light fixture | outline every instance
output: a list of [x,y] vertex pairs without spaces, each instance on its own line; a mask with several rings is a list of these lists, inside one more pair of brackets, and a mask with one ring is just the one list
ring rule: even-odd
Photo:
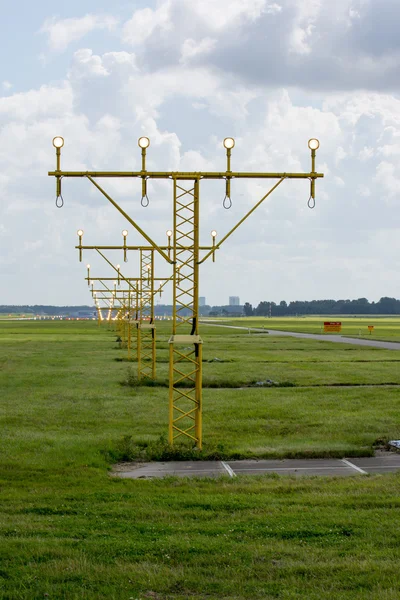
[[227,162],[225,182],[226,186],[225,195],[223,202],[223,208],[227,209],[231,208],[232,204],[231,195],[231,190],[230,186],[231,182],[231,150],[235,147],[235,142],[234,138],[228,137],[224,139],[223,144],[226,149]]
[[124,248],[123,246],[124,254],[124,262],[128,262],[127,255],[126,236],[127,238],[128,233],[128,229],[127,231],[126,229],[122,231],[122,233],[124,240]]
[[149,147],[150,143],[150,141],[148,137],[140,137],[138,141],[138,145],[143,149],[145,149]]
[[317,150],[319,148],[320,144],[319,140],[315,138],[311,138],[308,142],[308,145],[309,149],[313,150]]
[[118,263],[116,266],[117,270],[120,270],[120,266]]
[[148,137],[140,137],[138,140],[138,144],[142,151],[141,153],[142,157],[142,177],[141,175],[142,181],[142,192],[141,205],[146,208],[149,204],[149,199],[147,193],[147,187],[146,164],[146,149],[150,146],[150,141]]
[[233,138],[229,137],[228,137],[224,139],[223,143],[224,147],[228,150],[232,149],[235,145],[235,141]]
[[90,264],[85,265],[87,266],[87,269],[90,269]]
[[171,252],[172,248],[171,243],[171,238],[173,234],[172,230],[167,230],[166,233],[168,241],[168,257],[171,258]]
[[81,229],[80,228],[77,232],[77,234],[79,238],[79,245],[76,247],[79,248],[79,262],[82,262],[82,238],[84,231]]
[[57,137],[54,137],[52,142],[54,147],[58,149],[64,146],[64,141],[63,137],[59,136],[55,136]]
[[212,256],[212,261],[215,262],[215,249],[216,243],[215,245],[215,240],[217,233],[216,229],[211,231],[212,241],[212,245],[213,249]]

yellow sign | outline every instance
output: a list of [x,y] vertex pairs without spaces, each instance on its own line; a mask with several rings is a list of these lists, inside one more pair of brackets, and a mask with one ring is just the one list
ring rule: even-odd
[[324,322],[324,332],[341,332],[342,323],[340,322]]
[[368,329],[370,333],[371,335],[374,329],[374,326],[370,325],[369,327],[368,325]]

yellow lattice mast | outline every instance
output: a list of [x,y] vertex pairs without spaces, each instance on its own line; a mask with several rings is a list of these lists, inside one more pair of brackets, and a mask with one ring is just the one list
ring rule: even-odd
[[178,437],[191,438],[200,449],[202,445],[202,341],[198,334],[198,285],[199,263],[199,235],[198,224],[199,202],[199,179],[183,180],[174,178],[174,228],[173,251],[174,271],[173,326],[172,336],[169,341],[170,349],[169,378],[169,441],[172,445]]
[[138,330],[138,376],[139,380],[143,378],[155,379],[156,375],[156,333],[154,321],[154,249],[148,250],[140,249],[140,268],[141,272],[140,287],[139,315]]
[[[164,286],[172,278],[154,278],[154,251],[152,247],[136,246],[126,246],[127,229],[123,231],[124,242],[123,246],[87,246],[82,244],[83,231],[80,229],[79,244],[80,258],[83,250],[96,250],[115,271],[119,288],[122,280],[128,287],[125,291],[119,290],[123,297],[122,309],[118,311],[117,318],[119,333],[122,340],[120,346],[128,348],[128,359],[134,358],[138,364],[138,379],[147,378],[156,379],[156,335],[154,319],[154,302],[155,294],[160,292]],[[114,250],[123,248],[124,254],[124,261],[127,262],[127,250],[134,250],[139,251],[140,263],[140,277],[126,277],[122,274],[120,265],[115,265],[103,254],[102,250]],[[100,290],[102,294],[101,299],[115,301],[116,297],[106,296],[104,290]],[[111,293],[102,279],[92,277],[92,281],[98,281]],[[87,279],[90,283],[90,265],[88,265]],[[157,290],[154,284],[157,280]],[[113,309],[109,303],[110,311]]]

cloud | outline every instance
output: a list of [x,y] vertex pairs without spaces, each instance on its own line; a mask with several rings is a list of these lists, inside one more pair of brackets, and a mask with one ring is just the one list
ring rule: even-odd
[[89,33],[95,30],[104,30],[113,31],[116,27],[118,21],[115,17],[108,15],[98,15],[88,14],[83,17],[77,18],[57,19],[53,17],[46,20],[40,29],[40,33],[48,34],[48,44],[50,49],[55,52],[64,52],[71,43],[81,39]]
[[153,70],[182,62],[182,49],[189,51],[201,48],[205,40],[213,40],[212,45],[206,44],[206,52],[199,51],[189,57],[201,66],[215,67],[257,85],[270,86],[299,87],[308,90],[345,90],[354,89],[391,90],[399,88],[400,74],[400,41],[395,26],[400,16],[400,6],[397,0],[337,0],[333,3],[320,0],[281,0],[277,3],[258,0],[161,0],[155,10],[148,8],[135,11],[123,29],[122,43],[134,46],[144,63]]
[[0,123],[8,123],[12,120],[28,121],[42,117],[50,117],[72,109],[72,90],[66,81],[62,86],[43,85],[38,89],[33,89],[27,92],[14,94],[10,96],[0,98]]
[[132,46],[139,46],[154,34],[158,35],[162,32],[167,32],[171,30],[172,26],[170,14],[171,2],[168,0],[164,0],[158,9],[154,10],[150,8],[146,8],[135,11],[131,19],[125,23],[122,33],[122,38],[124,42]]
[[400,204],[399,199],[400,182],[400,178],[398,174],[398,170],[394,164],[386,161],[381,161],[376,168],[376,174],[375,178],[376,182],[382,186],[382,188],[386,193],[388,198],[397,198],[397,204]]
[[[231,27],[234,23],[238,23],[243,20],[252,22],[257,19],[265,12],[279,12],[279,5],[275,4],[270,4],[265,0],[220,0],[216,2],[213,0],[191,0],[190,4],[190,11],[193,11],[195,19],[206,23],[209,28],[216,31]],[[189,5],[186,0],[178,0],[177,5],[187,9]]]
[[179,62],[183,64],[189,63],[191,59],[200,55],[208,54],[212,51],[216,44],[216,40],[212,38],[204,38],[198,42],[190,38],[190,39],[185,40],[182,46],[181,57]]
[[[235,129],[236,144],[232,157],[233,168],[243,170],[306,171],[311,167],[306,139],[315,135],[321,139],[321,148],[317,155],[317,166],[330,176],[317,183],[317,208],[313,213],[306,208],[310,184],[306,181],[286,181],[237,232],[233,241],[219,253],[217,271],[206,270],[211,282],[215,276],[221,282],[229,279],[220,269],[232,269],[231,261],[244,260],[248,266],[250,302],[265,297],[269,290],[260,282],[255,285],[261,265],[267,269],[282,295],[289,294],[289,284],[308,280],[309,290],[317,294],[318,287],[308,274],[317,268],[321,286],[325,285],[323,275],[333,253],[346,258],[346,270],[337,272],[337,276],[355,277],[363,258],[352,258],[355,243],[368,244],[372,228],[390,229],[396,224],[389,218],[396,198],[395,153],[399,142],[400,103],[389,96],[378,94],[332,94],[319,99],[314,107],[288,90],[275,90],[243,85],[239,79],[214,68],[175,66],[150,72],[139,66],[134,53],[114,52],[97,55],[87,48],[75,52],[67,79],[58,86],[46,86],[0,100],[0,115],[3,120],[0,147],[9,149],[0,159],[5,178],[1,182],[12,200],[1,220],[12,228],[24,214],[27,219],[23,234],[27,244],[14,255],[22,262],[28,254],[50,267],[53,261],[60,260],[68,278],[79,272],[62,257],[77,228],[83,226],[88,235],[109,244],[124,227],[123,219],[86,180],[63,180],[64,210],[54,209],[54,181],[47,178],[46,171],[54,167],[54,154],[50,139],[56,134],[64,135],[66,142],[62,155],[62,167],[72,169],[97,169],[128,170],[140,168],[140,153],[134,141],[141,135],[149,135],[148,169],[223,169],[226,161],[221,139]],[[149,182],[150,208],[140,208],[140,182],[107,180],[102,184],[154,238],[161,239],[171,222],[171,189],[168,182]],[[228,212],[223,210],[224,182],[202,183],[202,231],[218,230],[221,235],[230,229],[268,189],[269,183],[232,181],[233,208]],[[229,129],[214,136],[209,125],[201,146],[195,143],[214,114]],[[193,114],[193,121],[176,114],[177,101]],[[375,196],[382,188],[390,202],[375,207]],[[178,117],[170,129],[164,124],[168,110]],[[64,233],[54,240],[50,230],[61,226]],[[285,273],[285,283],[280,282],[274,260]],[[188,127],[191,133],[189,144],[181,142]],[[369,250],[379,256],[376,240]],[[53,259],[44,249],[55,248]],[[34,216],[34,231],[27,215]],[[25,178],[21,181],[20,168],[24,168]],[[213,302],[223,302],[223,297],[215,297]],[[200,112],[191,105],[202,105]]]
[[[396,38],[376,44],[368,27],[377,16],[369,0],[337,0],[334,4],[315,0],[245,1],[160,0],[156,7],[137,9],[121,29],[122,51],[115,37],[108,52],[95,51],[88,43],[67,55],[69,65],[56,84],[49,81],[18,93],[9,90],[0,100],[0,190],[8,200],[0,205],[4,253],[12,246],[11,262],[32,291],[32,301],[74,303],[90,301],[74,248],[77,228],[84,227],[86,241],[114,245],[127,223],[86,178],[63,179],[64,209],[55,209],[55,181],[46,175],[55,165],[53,135],[63,135],[62,168],[73,170],[140,170],[141,160],[137,137],[148,134],[152,142],[146,156],[149,170],[225,170],[226,158],[222,138],[233,135],[237,141],[231,157],[234,171],[309,172],[312,163],[306,141],[315,135],[321,142],[316,168],[327,176],[317,182],[317,206],[313,212],[306,207],[310,191],[309,180],[286,180],[229,239],[213,264],[205,264],[201,273],[201,291],[211,303],[223,302],[229,293],[249,296],[241,300],[257,301],[332,296],[356,296],[397,295],[395,277],[398,260],[388,250],[386,240],[395,240],[400,228],[397,217],[400,202],[397,164],[400,153],[400,99],[388,90],[396,86]],[[201,239],[208,243],[210,231],[215,228],[221,238],[268,191],[273,181],[234,179],[231,184],[233,206],[228,212],[222,208],[226,182],[201,182]],[[170,181],[148,181],[150,208],[140,207],[141,180],[105,179],[100,183],[155,240],[165,240],[165,231],[172,226],[172,190]],[[103,31],[111,30],[118,18],[89,15],[81,19],[47,20],[49,43],[54,51],[67,50],[70,43],[104,24]],[[5,302],[20,301],[18,284],[11,271],[4,275]],[[129,241],[140,243],[140,237],[129,227]],[[137,258],[132,255],[126,268],[135,272]],[[161,261],[156,267],[161,277],[169,269]],[[387,7],[393,19],[397,13],[395,5],[388,0]],[[42,290],[50,290],[53,296],[40,296]]]

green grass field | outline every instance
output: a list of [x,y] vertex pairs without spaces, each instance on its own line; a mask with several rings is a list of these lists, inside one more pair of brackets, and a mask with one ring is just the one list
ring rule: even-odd
[[[400,598],[399,539],[400,475],[383,475],[340,479],[267,476],[235,479],[136,481],[114,479],[108,473],[115,459],[163,453],[167,424],[168,322],[158,326],[158,385],[152,387],[131,386],[136,364],[120,360],[127,354],[115,344],[115,333],[92,322],[0,322],[0,406],[2,423],[0,477],[0,599],[64,598],[69,599],[220,599],[281,598],[396,599]],[[287,456],[347,456],[372,454],[375,445],[400,436],[400,352],[252,334],[243,331],[201,326],[204,346],[204,456],[282,457]],[[276,386],[255,388],[256,381],[273,380]]]

